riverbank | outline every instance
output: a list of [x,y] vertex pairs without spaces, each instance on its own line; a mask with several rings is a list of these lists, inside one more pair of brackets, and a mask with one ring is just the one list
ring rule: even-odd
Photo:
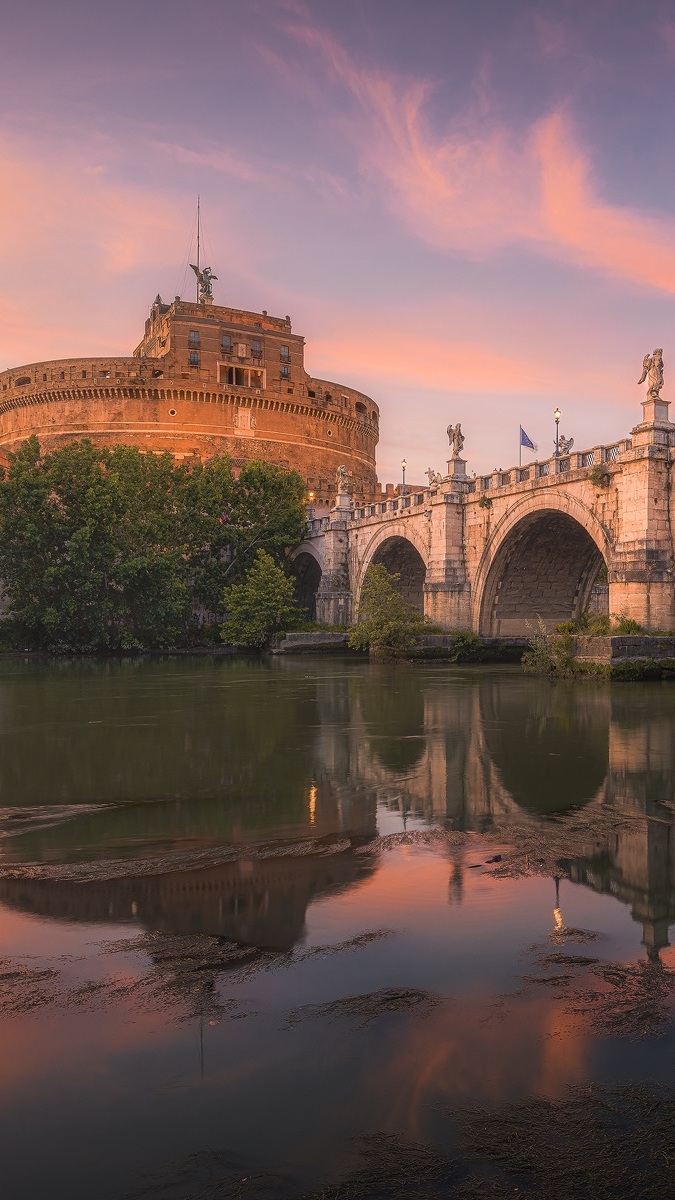
[[[385,647],[369,651],[373,657],[411,661],[444,661],[452,663],[518,663],[527,647],[527,640],[523,638],[481,638],[474,634],[461,632],[423,634],[412,646],[395,650]],[[274,643],[269,651],[275,655],[314,654],[318,655],[353,654],[363,657],[367,652],[351,649],[349,645],[350,629],[344,631],[288,632]]]

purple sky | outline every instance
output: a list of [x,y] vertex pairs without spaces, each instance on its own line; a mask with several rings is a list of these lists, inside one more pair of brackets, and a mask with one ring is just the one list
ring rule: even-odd
[[306,366],[311,373],[359,388],[372,396],[381,408],[380,479],[398,480],[402,455],[409,461],[408,480],[422,482],[425,468],[444,468],[447,423],[462,421],[469,472],[517,463],[520,422],[546,457],[552,449],[554,407],[563,410],[561,429],[580,449],[623,437],[641,417],[639,379],[643,354],[663,345],[668,400],[675,287],[675,0],[558,0],[535,3],[501,0],[124,0],[21,0],[5,17],[0,49],[0,163],[0,369],[52,357],[131,352],[154,295],[192,294],[185,270],[197,193],[202,195],[207,260],[217,273],[216,302],[292,316],[294,330],[307,338]]

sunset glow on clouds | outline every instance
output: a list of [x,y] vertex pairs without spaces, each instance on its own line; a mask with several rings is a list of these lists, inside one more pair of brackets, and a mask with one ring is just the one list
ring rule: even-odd
[[188,11],[173,0],[120,1],[113,11],[81,0],[28,0],[12,16],[0,52],[3,119],[0,144],[0,369],[50,357],[132,351],[154,295],[188,294],[186,271],[197,192],[202,195],[207,255],[219,278],[216,301],[292,317],[294,329],[307,338],[307,370],[367,390],[381,407],[380,478],[396,478],[402,454],[420,481],[427,466],[443,467],[446,423],[462,420],[470,471],[514,463],[520,422],[548,454],[554,406],[563,408],[562,428],[581,447],[621,438],[640,417],[637,381],[644,352],[664,345],[667,399],[675,291],[675,232],[672,112],[675,38],[672,8],[659,0],[590,5],[454,0],[305,0],[195,0]]

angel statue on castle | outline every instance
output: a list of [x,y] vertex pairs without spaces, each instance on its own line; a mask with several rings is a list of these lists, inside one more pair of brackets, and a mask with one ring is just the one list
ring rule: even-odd
[[218,278],[208,266],[202,269],[194,264],[190,264],[191,269],[194,271],[198,281],[199,289],[199,301],[213,298],[212,287],[212,281]]

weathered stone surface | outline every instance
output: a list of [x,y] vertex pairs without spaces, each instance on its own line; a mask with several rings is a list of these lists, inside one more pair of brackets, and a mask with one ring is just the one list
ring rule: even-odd
[[284,635],[272,649],[272,654],[287,654],[335,651],[347,649],[348,643],[348,632],[291,632]]
[[650,659],[657,661],[665,659],[675,659],[675,637],[623,636],[578,636],[573,639],[572,654],[581,661],[611,664],[617,662]]

